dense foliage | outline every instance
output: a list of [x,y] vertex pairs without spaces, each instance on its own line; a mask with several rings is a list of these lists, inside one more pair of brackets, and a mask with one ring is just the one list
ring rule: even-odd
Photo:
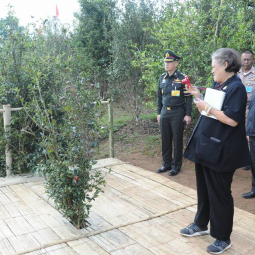
[[[141,70],[140,66],[133,63],[134,60],[139,57],[146,48],[146,45],[156,43],[149,28],[153,26],[153,22],[155,19],[156,12],[154,7],[155,2],[149,0],[147,1],[141,0],[138,5],[138,1],[126,0],[120,2],[124,11],[114,26],[113,37],[111,50],[112,58],[112,62],[108,69],[109,75],[109,93],[116,98],[120,98],[123,108],[132,114],[136,121],[139,122],[142,109],[142,105],[145,98],[145,84],[143,79],[141,79],[143,70]],[[125,96],[125,100],[121,100],[124,94]]]
[[116,0],[79,0],[80,5],[81,9],[80,14],[76,15],[79,21],[79,23],[75,33],[77,40],[78,45],[84,50],[85,55],[87,59],[90,63],[90,67],[87,68],[87,70],[90,75],[91,80],[100,87],[100,93],[103,99],[107,99],[108,80],[108,76],[107,69],[110,64],[111,60],[111,56],[110,52],[111,50],[112,34],[113,25],[116,20]]
[[217,0],[203,0],[199,1],[194,0],[170,3],[164,9],[164,13],[154,25],[152,32],[158,42],[157,44],[147,45],[146,50],[140,53],[136,63],[144,70],[143,75],[143,79],[146,83],[147,93],[151,98],[155,98],[158,78],[164,71],[162,62],[164,49],[171,49],[175,52],[183,57],[178,68],[191,77],[191,83],[201,86],[210,86],[212,81],[211,70],[211,54],[217,49],[223,47],[229,47],[234,48],[240,52],[246,48],[254,49],[254,44],[255,40],[254,33],[254,20],[247,17],[255,13],[255,6],[252,1],[234,1],[227,0],[223,1]]
[[[78,228],[84,227],[92,202],[102,190],[102,186],[105,182],[102,173],[92,170],[94,150],[98,147],[98,140],[100,136],[100,127],[97,123],[100,115],[100,99],[97,88],[91,85],[87,77],[86,66],[81,63],[83,52],[71,38],[67,28],[60,25],[57,20],[51,20],[45,21],[42,27],[42,33],[38,34],[38,29],[34,27],[32,34],[30,29],[20,29],[16,19],[11,13],[6,20],[5,36],[1,37],[0,62],[0,78],[1,82],[0,97],[1,105],[10,104],[14,107],[24,107],[21,111],[12,113],[11,131],[6,134],[0,143],[1,157],[1,175],[5,176],[5,147],[7,143],[11,149],[13,157],[13,173],[21,173],[29,171],[37,172],[46,177],[46,188],[48,193],[54,200],[58,209]],[[1,129],[4,134],[3,123],[1,123]]]
[[[94,76],[94,81],[101,84],[102,94],[120,101],[123,108],[131,114],[138,123],[142,109],[146,104],[155,107],[156,97],[156,88],[159,76],[164,72],[163,63],[163,53],[165,49],[171,49],[183,57],[179,67],[182,71],[190,76],[192,82],[199,86],[210,86],[212,81],[211,70],[211,54],[220,47],[230,47],[240,51],[246,48],[254,49],[254,35],[255,25],[253,17],[255,12],[255,6],[254,1],[250,0],[233,1],[229,0],[192,0],[182,1],[124,0],[120,2],[111,0],[104,3],[100,0],[95,1],[89,0],[80,0],[81,6],[81,11],[78,17],[80,26],[77,31],[80,37],[87,39],[81,40],[86,53],[95,63],[90,73]],[[99,65],[104,62],[104,66]]]

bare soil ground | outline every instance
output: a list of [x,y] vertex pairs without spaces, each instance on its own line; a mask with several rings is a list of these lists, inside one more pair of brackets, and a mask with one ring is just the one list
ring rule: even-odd
[[[125,126],[118,131],[114,133],[114,143],[115,157],[121,160],[142,168],[146,170],[156,172],[157,169],[161,167],[162,162],[159,127],[156,121],[147,120],[143,120],[139,126],[135,125],[135,123],[131,121]],[[251,213],[255,214],[255,198],[251,199],[243,199],[242,194],[250,191],[251,187],[251,172],[240,169],[238,169],[235,174],[232,186],[232,193],[234,198],[235,206]],[[164,177],[188,187],[196,190],[196,184],[194,167],[194,163],[184,159],[181,171],[177,176],[172,177],[168,176],[168,172],[162,174]],[[102,158],[109,157],[108,150],[108,140],[101,141],[101,152],[98,158]],[[184,145],[192,130],[192,126],[188,127],[185,127],[184,134]]]

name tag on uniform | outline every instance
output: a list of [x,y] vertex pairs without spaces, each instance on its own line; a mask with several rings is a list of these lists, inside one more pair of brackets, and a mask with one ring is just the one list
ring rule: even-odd
[[180,96],[180,90],[172,90],[171,92],[171,96]]
[[249,93],[253,92],[252,91],[252,87],[251,86],[247,86],[246,88],[246,92]]

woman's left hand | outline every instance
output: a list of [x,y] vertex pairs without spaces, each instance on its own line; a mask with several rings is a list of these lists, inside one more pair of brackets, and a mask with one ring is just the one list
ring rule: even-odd
[[194,103],[195,103],[200,113],[203,111],[201,110],[203,110],[207,109],[205,108],[208,107],[208,104],[204,101],[200,99],[196,98],[195,100],[194,98]]

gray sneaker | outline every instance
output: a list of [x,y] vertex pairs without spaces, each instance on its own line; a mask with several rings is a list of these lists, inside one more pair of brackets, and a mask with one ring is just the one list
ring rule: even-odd
[[195,223],[193,223],[191,224],[185,228],[180,231],[180,232],[183,236],[187,236],[189,237],[205,235],[209,234],[209,230],[207,229],[203,229],[203,230],[198,227]]
[[225,250],[229,249],[232,245],[230,240],[226,241],[218,240],[217,239],[214,243],[207,247],[207,251],[212,254],[220,254],[224,252]]

